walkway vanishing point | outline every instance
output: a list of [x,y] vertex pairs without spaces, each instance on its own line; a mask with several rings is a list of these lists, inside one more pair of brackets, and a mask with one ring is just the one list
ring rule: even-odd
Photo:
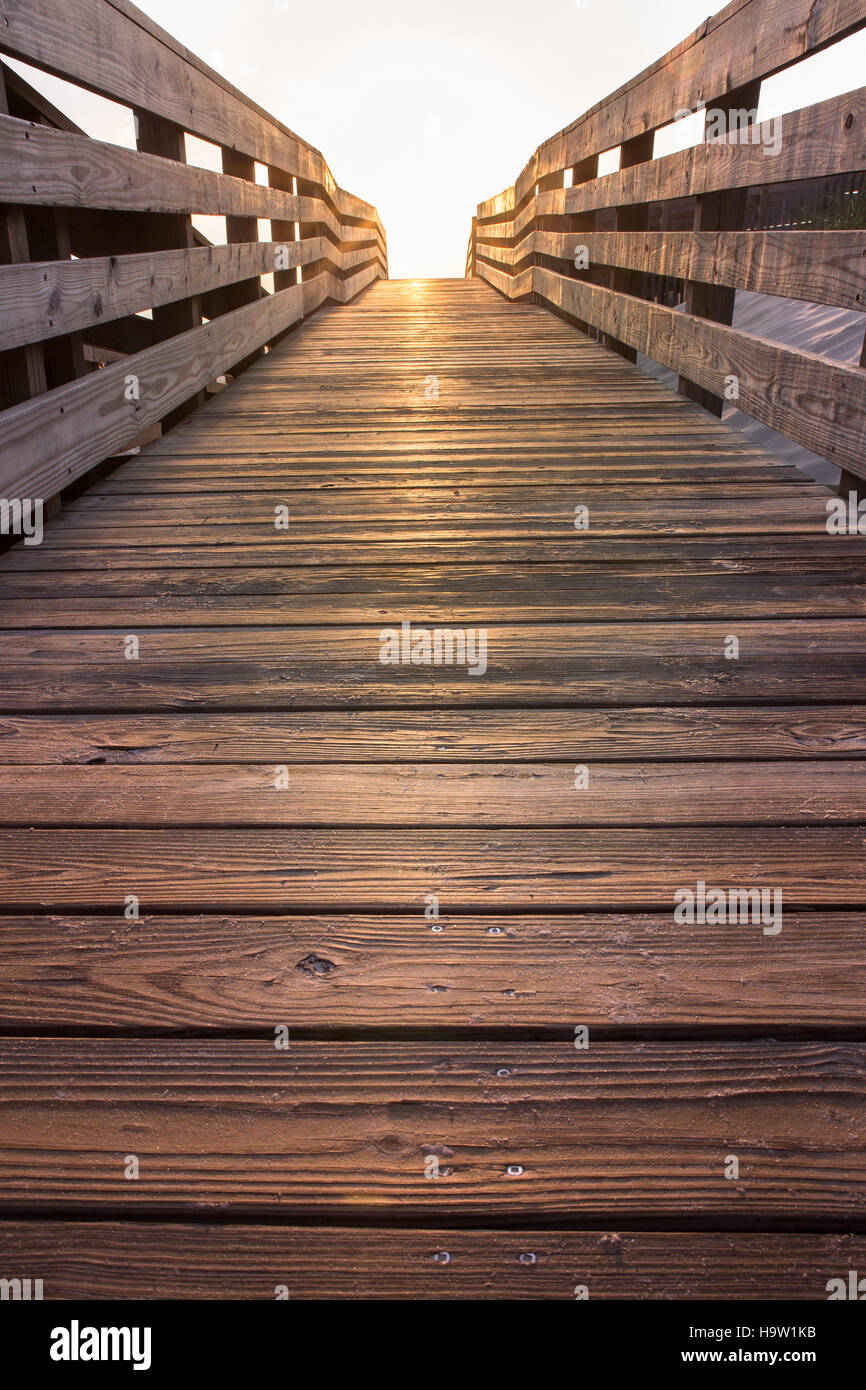
[[[0,1264],[44,1277],[45,1296],[289,1297],[826,1297],[826,1281],[866,1267],[864,829],[866,822],[866,539],[827,531],[831,491],[748,444],[707,410],[524,294],[513,303],[486,282],[481,273],[462,281],[375,281],[344,305],[335,295],[221,391],[63,503],[38,545],[16,544],[0,558],[0,843]],[[678,912],[701,889],[766,891],[763,917]],[[57,390],[104,389],[111,366]]]

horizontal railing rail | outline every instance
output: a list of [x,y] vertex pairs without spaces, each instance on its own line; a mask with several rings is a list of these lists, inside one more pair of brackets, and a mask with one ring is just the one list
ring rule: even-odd
[[[858,368],[732,328],[735,293],[746,290],[866,313],[866,87],[766,121],[758,121],[762,82],[866,26],[866,0],[735,0],[677,47],[537,149],[511,188],[477,206],[467,253],[466,274],[480,276],[510,299],[530,298],[553,309],[633,361],[640,352],[678,373],[680,390],[719,416],[727,399],[758,420],[840,466],[847,480],[866,479],[866,344]],[[655,157],[656,133],[690,112],[703,113],[704,139],[688,149]],[[600,175],[599,156],[619,147],[620,169]]]
[[[6,63],[0,62],[0,494],[52,499],[98,464],[170,427],[204,399],[220,378],[243,370],[294,325],[326,302],[346,303],[387,272],[386,236],[375,207],[339,187],[321,153],[229,84],[126,0],[0,0],[0,52],[128,107],[135,117],[136,150],[89,138]],[[186,135],[207,141],[220,150],[221,172],[187,163]],[[225,244],[211,244],[192,224],[193,215],[225,217]],[[261,239],[259,221],[270,222],[271,241]],[[272,293],[261,282],[273,275]]]

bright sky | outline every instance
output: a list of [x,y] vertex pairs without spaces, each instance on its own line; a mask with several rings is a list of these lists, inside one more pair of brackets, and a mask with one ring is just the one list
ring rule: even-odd
[[[339,184],[378,206],[388,237],[391,277],[462,276],[471,217],[478,202],[511,184],[536,146],[694,30],[712,9],[712,0],[533,0],[489,0],[479,4],[464,0],[333,0],[317,5],[277,0],[145,0],[142,9],[223,75],[323,152]],[[866,67],[866,31],[764,86],[762,118],[860,87]],[[129,115],[53,79],[26,75],[89,133],[118,143],[133,144]],[[677,130],[673,144],[693,143]],[[211,162],[199,148],[194,162]]]

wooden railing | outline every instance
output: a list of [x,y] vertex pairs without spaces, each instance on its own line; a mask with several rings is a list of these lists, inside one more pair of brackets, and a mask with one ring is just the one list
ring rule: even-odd
[[[649,68],[539,147],[512,187],[479,205],[470,240],[466,268],[512,299],[530,298],[555,310],[634,361],[638,351],[679,373],[681,390],[719,415],[727,398],[751,416],[842,467],[843,479],[866,478],[866,346],[858,369],[731,328],[737,288],[866,312],[866,230],[823,230],[806,215],[799,230],[745,231],[751,198],[782,185],[808,209],[817,181],[866,171],[866,88],[758,125],[755,118],[763,80],[866,26],[866,0],[735,0]],[[655,133],[687,112],[706,108],[704,141],[693,148],[654,159]],[[599,156],[620,146],[620,170],[599,177]],[[865,198],[866,177],[847,184]],[[677,284],[679,308],[662,287]]]
[[[101,462],[187,413],[222,374],[239,372],[296,323],[328,300],[344,304],[388,271],[385,236],[375,208],[338,187],[321,154],[225,81],[125,0],[0,0],[0,51],[127,106],[134,112],[138,150],[102,143],[85,135],[7,65],[0,63],[0,451],[0,494],[49,499]],[[186,164],[185,134],[200,137],[221,149],[222,173]],[[192,227],[193,213],[226,217],[226,245],[212,245]],[[272,241],[259,241],[258,219],[270,221]],[[266,292],[259,277],[274,273],[274,292]],[[267,183],[256,181],[257,163],[267,170]]]

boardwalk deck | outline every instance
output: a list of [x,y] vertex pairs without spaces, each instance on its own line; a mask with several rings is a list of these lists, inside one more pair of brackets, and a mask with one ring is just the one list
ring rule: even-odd
[[[866,538],[827,534],[828,491],[749,445],[703,411],[537,306],[510,303],[475,281],[379,282],[348,307],[325,308],[202,409],[95,485],[49,524],[42,546],[18,545],[0,558],[0,895],[0,1252],[18,1265],[36,1260],[52,1295],[266,1296],[488,1296],[783,1297],[825,1298],[826,1280],[866,1266],[864,836],[866,821]],[[381,663],[382,631],[404,625],[485,631],[486,666]],[[697,885],[780,890],[783,923],[674,922],[674,894]]]

